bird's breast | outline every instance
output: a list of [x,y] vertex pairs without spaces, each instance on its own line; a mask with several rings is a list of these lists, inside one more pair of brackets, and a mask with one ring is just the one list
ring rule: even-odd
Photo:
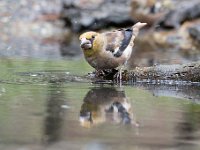
[[131,54],[132,49],[133,48],[128,46],[121,56],[119,57],[115,57],[112,53],[108,51],[104,51],[95,55],[94,55],[90,57],[86,57],[86,59],[91,66],[96,69],[111,69],[116,68],[125,64],[129,58]]

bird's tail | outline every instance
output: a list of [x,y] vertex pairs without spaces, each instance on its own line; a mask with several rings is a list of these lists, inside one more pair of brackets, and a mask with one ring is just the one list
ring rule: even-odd
[[143,23],[139,22],[137,23],[133,26],[132,27],[133,32],[135,36],[137,36],[139,32],[139,30],[143,27],[147,25],[147,23]]
[[140,29],[146,25],[147,25],[147,23],[143,23],[140,22],[136,23],[133,27],[132,25],[132,29],[133,33],[132,31],[132,37],[129,45],[132,46],[134,46],[134,41],[138,34]]

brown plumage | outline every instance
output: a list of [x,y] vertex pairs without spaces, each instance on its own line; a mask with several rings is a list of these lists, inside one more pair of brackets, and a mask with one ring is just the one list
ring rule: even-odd
[[141,23],[139,22],[135,24],[135,25],[128,29],[124,29],[116,30],[108,32],[99,33],[91,31],[82,34],[79,39],[80,39],[81,43],[80,45],[83,51],[85,58],[89,64],[97,70],[112,69],[123,66],[127,61],[129,59],[132,52],[132,48],[134,45],[134,40],[137,35],[138,35],[139,29],[146,25],[146,23]]

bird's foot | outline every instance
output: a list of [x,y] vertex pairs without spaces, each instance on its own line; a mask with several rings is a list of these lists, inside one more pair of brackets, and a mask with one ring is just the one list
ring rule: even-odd
[[96,78],[103,78],[103,77],[105,74],[103,70],[95,70],[94,73]]
[[115,75],[118,71],[119,70],[113,69],[106,69],[104,70],[96,70],[94,73],[96,78],[99,78],[103,80],[113,80]]

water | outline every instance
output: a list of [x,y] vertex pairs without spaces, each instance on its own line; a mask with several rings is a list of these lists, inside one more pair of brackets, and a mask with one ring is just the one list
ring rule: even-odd
[[87,80],[82,79],[83,76],[92,70],[84,60],[69,61],[65,60],[59,60],[45,61],[37,59],[24,59],[2,58],[0,60],[0,125],[0,149],[5,150],[63,150],[67,149],[80,150],[109,150],[114,149],[119,150],[123,149],[132,150],[132,149],[145,150],[153,149],[182,150],[187,149],[196,150],[200,149],[200,122],[199,87],[183,86],[161,86],[139,84],[133,85],[128,85],[121,87],[103,84],[92,84]]

